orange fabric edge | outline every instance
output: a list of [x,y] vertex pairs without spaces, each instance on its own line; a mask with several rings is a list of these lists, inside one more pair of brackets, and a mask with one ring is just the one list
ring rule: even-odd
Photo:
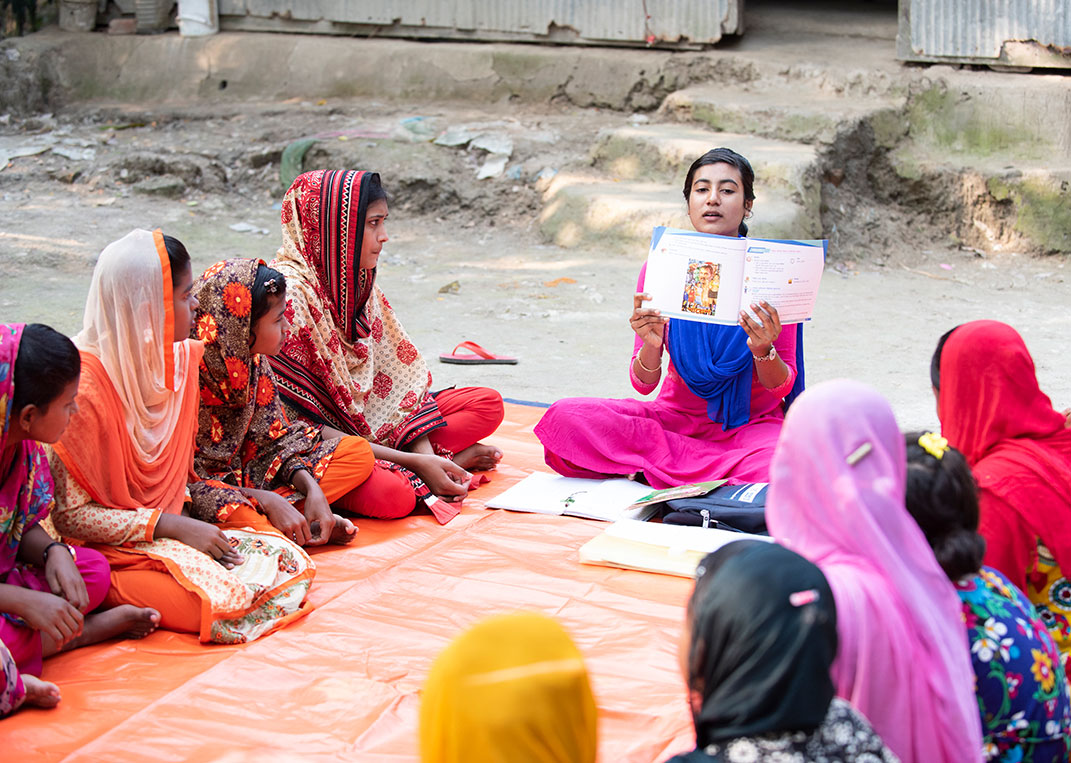
[[154,229],[153,236],[161,266],[163,283],[163,296],[165,321],[164,326],[164,343],[165,383],[168,390],[177,391],[175,376],[174,345],[176,339],[175,335],[172,273],[169,259],[161,229]]

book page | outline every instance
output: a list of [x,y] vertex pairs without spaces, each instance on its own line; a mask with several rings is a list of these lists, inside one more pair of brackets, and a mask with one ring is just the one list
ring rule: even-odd
[[756,540],[771,542],[771,537],[706,528],[630,521],[615,522],[604,532],[581,547],[579,554],[582,563],[616,567],[688,577],[693,577],[700,561],[709,553],[737,540]]
[[652,237],[652,246],[649,252],[643,290],[652,297],[645,307],[659,310],[666,317],[736,325],[741,304],[746,240],[666,228],[656,228]]
[[824,267],[824,247],[821,242],[797,242],[754,239],[749,238],[745,257],[744,274],[744,306],[763,301],[767,302],[777,309],[782,324],[799,323],[810,319],[813,312]]
[[634,501],[650,492],[650,487],[624,478],[603,480],[572,478],[541,472],[534,472],[521,481],[487,502],[487,507],[534,513],[567,515],[610,521],[628,518],[649,516],[654,509],[646,507],[634,509],[631,505]]

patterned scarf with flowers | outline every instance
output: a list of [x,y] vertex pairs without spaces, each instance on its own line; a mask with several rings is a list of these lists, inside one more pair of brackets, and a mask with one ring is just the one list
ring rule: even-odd
[[[9,448],[7,441],[13,409],[15,366],[24,324],[0,324],[0,416],[3,428],[0,437],[0,471],[3,480],[0,484],[0,584],[17,564],[16,555],[24,533],[46,517],[53,504],[53,483],[43,446],[34,440],[25,440]],[[13,622],[22,622],[19,618],[5,614]]]
[[210,521],[222,521],[218,511],[236,499],[234,491],[218,492],[219,484],[278,491],[293,502],[305,497],[288,486],[295,470],[306,469],[318,480],[326,470],[339,440],[322,440],[319,429],[302,422],[288,423],[267,357],[250,353],[252,289],[261,260],[233,259],[217,263],[206,270],[194,287],[199,303],[196,319],[196,337],[204,343],[205,353],[200,365],[200,405],[195,470],[206,482],[199,486],[191,486],[196,514]]

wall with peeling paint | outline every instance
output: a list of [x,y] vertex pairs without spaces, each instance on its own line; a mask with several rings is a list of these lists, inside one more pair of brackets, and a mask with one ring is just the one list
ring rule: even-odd
[[367,35],[371,36],[496,41],[644,45],[680,48],[700,47],[718,42],[723,35],[743,32],[742,0],[487,0],[219,0],[219,11],[222,29]]

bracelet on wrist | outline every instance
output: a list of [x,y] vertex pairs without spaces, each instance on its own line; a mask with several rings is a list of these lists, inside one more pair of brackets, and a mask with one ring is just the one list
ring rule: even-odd
[[776,351],[775,347],[771,345],[769,350],[766,354],[761,356],[753,355],[754,360],[757,362],[768,362],[774,360],[778,357]]
[[641,359],[639,353],[636,354],[635,359],[640,368],[644,371],[651,374],[661,372],[661,366],[660,362],[656,368],[652,369],[644,365]]
[[76,558],[76,553],[73,547],[72,547],[67,544],[60,541],[53,541],[46,546],[42,553],[42,567],[46,567],[48,557],[51,549],[56,546],[62,546],[71,554],[72,559]]

